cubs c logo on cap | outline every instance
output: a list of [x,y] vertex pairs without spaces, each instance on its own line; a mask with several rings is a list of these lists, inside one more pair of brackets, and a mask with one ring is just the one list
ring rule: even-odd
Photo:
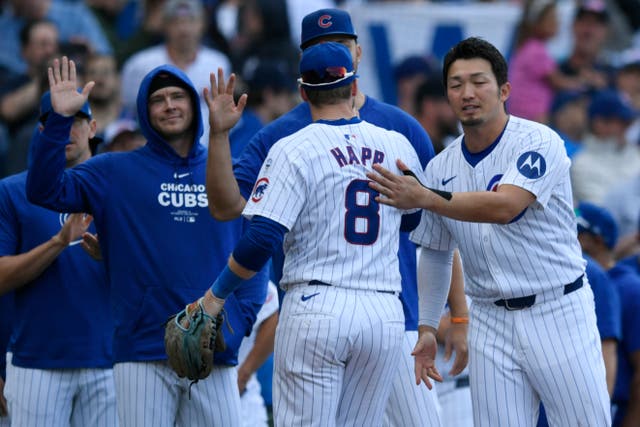
[[318,18],[318,25],[322,28],[329,28],[332,24],[331,20],[333,16],[329,15],[323,15]]

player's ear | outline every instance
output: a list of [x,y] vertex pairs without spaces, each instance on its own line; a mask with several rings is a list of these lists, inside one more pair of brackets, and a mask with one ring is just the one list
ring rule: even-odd
[[308,101],[308,98],[304,89],[302,86],[299,86],[299,89],[300,95],[303,101]]
[[358,89],[357,83],[357,79],[354,79],[351,85],[351,96],[356,96]]
[[97,122],[95,119],[91,119],[89,122],[90,131],[89,136],[89,138],[94,138],[97,132]]

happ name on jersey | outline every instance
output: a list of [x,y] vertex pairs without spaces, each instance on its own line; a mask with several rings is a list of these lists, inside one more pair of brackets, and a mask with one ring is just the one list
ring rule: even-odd
[[[360,149],[360,153],[357,153],[355,147],[348,145],[342,148],[338,147],[329,150],[341,168],[347,165],[360,165],[367,166],[367,162],[372,160],[371,165],[383,162],[385,156],[384,152],[377,150],[373,150],[367,147],[363,147]],[[346,157],[343,151],[346,151],[347,156]]]

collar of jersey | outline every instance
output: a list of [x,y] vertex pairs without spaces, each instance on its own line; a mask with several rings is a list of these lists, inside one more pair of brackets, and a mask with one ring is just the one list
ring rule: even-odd
[[318,123],[336,126],[351,124],[356,124],[361,122],[363,120],[356,116],[355,116],[350,119],[343,119],[345,118],[334,120],[324,120],[320,119],[315,122]]
[[471,153],[467,148],[465,143],[464,136],[462,140],[461,145],[462,152],[467,162],[473,167],[474,167],[481,161],[491,153],[500,141],[508,124],[508,120],[507,123],[501,132],[493,143],[482,151],[475,153]]

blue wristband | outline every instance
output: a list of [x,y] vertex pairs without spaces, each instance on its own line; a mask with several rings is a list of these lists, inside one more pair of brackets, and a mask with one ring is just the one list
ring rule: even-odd
[[226,299],[228,295],[232,293],[244,280],[244,279],[234,273],[227,265],[219,275],[211,287],[211,290],[214,295],[215,296],[222,299]]

